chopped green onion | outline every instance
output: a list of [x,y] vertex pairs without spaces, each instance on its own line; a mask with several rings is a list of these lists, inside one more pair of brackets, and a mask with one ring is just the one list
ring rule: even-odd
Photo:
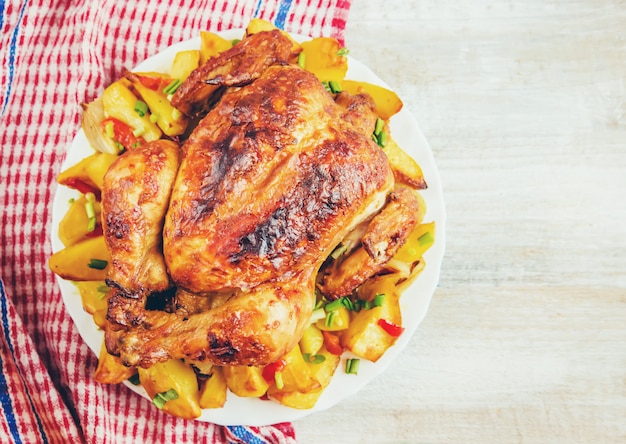
[[314,310],[311,316],[311,321],[309,322],[313,323],[317,322],[317,321],[325,318],[326,314],[323,308],[319,308]]
[[381,131],[378,135],[374,135],[375,140],[379,146],[384,148],[387,144],[387,135],[385,131]]
[[328,84],[332,93],[338,93],[342,91],[342,88],[339,82],[335,81],[329,81]]
[[378,307],[382,305],[386,295],[383,293],[381,294],[376,294],[374,298],[371,302],[371,308]]
[[85,208],[88,219],[95,218],[95,213],[94,202],[90,201],[87,201],[85,204]]
[[420,246],[424,246],[432,243],[434,239],[433,238],[432,234],[429,232],[427,232],[423,234],[418,238],[418,242]]
[[374,135],[378,136],[383,130],[384,126],[384,120],[380,118],[377,118],[375,126]]
[[231,45],[234,46],[242,40],[236,38],[231,40]]
[[113,122],[110,121],[105,124],[105,132],[108,137],[112,139],[115,137]]
[[348,248],[347,244],[340,244],[331,254],[330,256],[335,260],[345,253],[348,249]]
[[342,303],[342,299],[344,298],[341,298],[330,302],[324,306],[324,310],[328,313],[334,311],[335,311],[340,308],[343,304]]
[[321,363],[325,361],[325,359],[326,359],[324,355],[317,354],[312,356],[308,353],[303,353],[302,355],[304,360],[308,363],[314,364],[316,365]]
[[182,116],[182,114],[178,109],[174,108],[173,107],[172,114],[172,119],[176,121],[177,120]]
[[96,219],[94,203],[95,201],[95,195],[89,192],[85,194],[86,200],[85,207],[86,213],[88,220],[87,232],[94,232],[96,225]]
[[177,399],[179,395],[178,394],[175,389],[170,389],[166,391],[158,393],[155,396],[152,400],[152,402],[157,408],[162,409],[165,403],[169,401]]
[[327,327],[331,327],[333,324],[334,319],[337,313],[337,311],[329,311],[331,312],[327,312],[326,315],[324,325]]
[[148,112],[148,107],[146,103],[140,100],[137,100],[134,106],[134,110],[140,117],[144,117]]
[[105,298],[110,292],[110,287],[106,286],[107,285],[102,285],[97,288],[98,296],[101,300]]
[[133,374],[128,380],[131,384],[135,385],[139,385],[140,384],[140,380],[139,375],[138,373]]
[[341,297],[342,304],[347,310],[352,311],[355,309],[353,301],[348,297],[343,297],[342,299]]
[[133,134],[135,137],[139,137],[143,135],[145,133],[145,129],[144,127],[140,127],[133,130]]
[[163,89],[163,93],[167,95],[173,95],[182,83],[179,79],[174,79]]
[[159,115],[155,113],[154,113],[149,116],[149,118],[150,122],[155,123],[159,120]]
[[94,269],[102,270],[106,268],[108,264],[108,261],[99,259],[96,259],[92,258],[88,264],[88,267]]
[[120,153],[124,151],[125,149],[125,148],[120,142],[116,141],[115,142],[116,147]]
[[360,362],[360,359],[356,358],[351,358],[346,360],[345,373],[350,374],[358,374],[358,370]]
[[73,204],[76,200],[75,198],[71,198],[68,200],[68,204],[71,204],[69,205]]
[[350,52],[349,48],[343,47],[339,49],[337,53],[338,56],[345,56],[349,54]]
[[276,371],[274,376],[275,380],[276,388],[279,389],[279,390],[284,388],[284,383],[281,371]]
[[330,93],[332,93],[332,91],[330,87],[329,82],[325,81],[322,81],[322,83],[325,89]]
[[302,52],[300,52],[298,56],[297,63],[300,67],[304,69],[306,64],[306,53]]
[[92,217],[88,219],[87,232],[90,233],[94,231],[96,227],[97,222],[95,217]]

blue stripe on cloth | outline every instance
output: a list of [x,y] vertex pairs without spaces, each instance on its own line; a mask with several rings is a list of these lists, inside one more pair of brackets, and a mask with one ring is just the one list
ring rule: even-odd
[[243,442],[250,444],[266,444],[266,442],[251,432],[250,429],[243,426],[227,426],[228,430],[235,436]]
[[253,14],[253,17],[258,17],[258,16],[260,12],[263,1],[264,0],[258,0],[258,1]]
[[[16,45],[20,27],[28,1],[29,0],[25,0],[23,4],[20,11],[19,15],[18,20],[12,33],[9,47],[8,66],[8,72],[9,74],[7,84],[6,94],[3,101],[2,108],[0,115],[4,115],[11,93],[13,79],[14,75],[15,61]],[[4,7],[2,10],[4,11]]]
[[292,0],[281,0],[281,1],[277,15],[274,21],[275,26],[280,29],[284,29],[285,24],[289,10],[292,4]]
[[[17,426],[7,383],[4,372],[0,372],[0,402],[11,436],[16,443],[22,443],[21,438]],[[8,319],[4,314],[6,311],[6,305],[4,289],[2,282],[0,280],[0,301],[2,312],[2,327],[5,333],[7,344],[9,343],[8,332]],[[0,369],[3,369],[1,356],[0,354]]]
[[[0,279],[0,302],[1,322],[6,342],[14,361],[15,361],[15,351],[9,333],[9,318],[8,313],[7,298],[2,281]],[[35,416],[40,434],[40,436],[44,443],[49,443],[48,439],[42,425],[41,420],[34,406],[30,394],[26,390],[26,395],[32,410]],[[11,429],[11,433],[15,433],[13,437],[16,442],[22,442],[16,426],[15,430]],[[10,415],[13,416],[10,400],[9,400]],[[18,368],[18,373],[21,379],[23,379],[21,375]],[[3,409],[5,407],[4,400],[2,402]],[[6,393],[9,398],[10,396],[7,389]],[[5,409],[5,415],[9,410]],[[4,379],[4,375],[0,376]],[[13,417],[13,423],[15,420]]]

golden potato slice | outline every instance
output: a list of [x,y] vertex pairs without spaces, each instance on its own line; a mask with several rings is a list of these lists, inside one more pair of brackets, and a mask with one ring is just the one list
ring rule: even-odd
[[214,33],[207,31],[201,31],[200,34],[201,41],[200,52],[200,59],[199,64],[202,65],[210,58],[215,56],[224,51],[232,47],[232,41],[226,39]]
[[207,408],[219,408],[223,407],[226,401],[227,393],[227,384],[221,367],[213,366],[210,376],[203,384],[200,390],[200,395],[199,404],[202,409]]
[[396,181],[410,186],[416,189],[427,189],[427,184],[420,165],[397,144],[392,138],[388,136],[386,145],[383,149],[387,156],[395,177]]
[[172,63],[170,74],[171,77],[183,81],[188,77],[190,73],[198,67],[200,62],[200,50],[186,50],[177,52]]
[[52,271],[64,279],[75,281],[90,281],[105,280],[108,268],[111,261],[110,255],[106,247],[103,236],[97,236],[67,247],[55,253],[49,258],[48,265]]
[[[139,377],[141,384],[144,388],[157,407],[162,403],[161,409],[170,414],[187,419],[191,419],[199,417],[201,413],[199,402],[199,395],[198,384],[195,372],[190,366],[177,359],[172,359],[161,363],[155,364],[148,369],[138,368]],[[176,395],[176,399],[169,399],[163,396],[171,390],[175,391]],[[161,403],[157,402],[160,396]]]
[[97,193],[101,190],[104,176],[110,166],[118,157],[117,155],[97,152],[83,159],[74,165],[61,172],[57,177],[57,183],[79,191],[83,193],[89,192],[93,192]]
[[282,386],[278,387],[276,383],[272,384],[268,390],[268,394],[278,391],[297,391],[305,393],[320,387],[319,383],[314,377],[310,367],[304,360],[299,345],[297,345],[281,359],[285,360],[285,365],[280,371],[282,378]]
[[163,132],[165,134],[170,137],[176,136],[184,133],[188,123],[187,117],[185,116],[171,104],[166,95],[160,90],[154,90],[145,86],[138,79],[131,84],[136,91],[145,102],[150,111],[152,118]]
[[302,338],[299,343],[300,349],[303,354],[315,355],[323,347],[324,341],[323,335],[319,328],[312,324],[306,328]]
[[366,82],[353,80],[343,80],[341,83],[343,90],[353,95],[359,94],[364,92],[370,95],[373,99],[375,103],[375,111],[378,116],[384,120],[387,120],[402,109],[403,103],[396,93],[384,87]]
[[241,366],[224,366],[223,371],[226,381],[228,389],[238,396],[243,397],[262,397],[267,391],[269,384],[263,378],[261,369],[257,367]]
[[435,222],[418,224],[409,235],[409,237],[405,243],[394,256],[394,259],[408,263],[412,263],[420,260],[425,252],[433,245],[435,237]]
[[342,82],[346,74],[348,66],[346,57],[341,54],[342,47],[336,39],[328,37],[320,37],[301,43],[304,69],[316,75],[321,82]]
[[136,369],[124,366],[119,358],[109,354],[106,348],[103,344],[100,350],[98,364],[94,374],[94,379],[98,382],[105,384],[118,384],[128,379],[136,373]]
[[108,293],[109,289],[104,280],[98,280],[96,281],[78,281],[74,283],[78,289],[81,296],[82,305],[86,312],[93,315],[96,312],[100,310],[106,310],[107,308]]
[[341,333],[341,344],[356,355],[375,363],[396,341],[397,337],[390,334],[380,325],[379,321],[394,326],[401,326],[402,320],[399,302],[399,294],[395,286],[395,281],[393,277],[379,276],[368,281],[357,289],[358,297],[363,300],[371,300],[378,294],[384,294],[382,305],[369,309],[363,309],[354,315],[348,328]]
[[141,137],[148,142],[160,139],[162,133],[158,126],[152,122],[146,113],[142,116],[135,111],[135,106],[138,99],[129,88],[126,79],[122,79],[113,83],[105,89],[102,95],[104,115],[107,118],[111,117],[120,121],[132,128],[136,137]]
[[320,383],[319,387],[305,393],[297,391],[280,391],[278,390],[268,393],[269,397],[288,407],[299,409],[310,409],[314,407],[323,391],[329,384],[340,362],[341,356],[329,353],[325,348],[321,348],[317,354],[324,357],[324,361],[317,364],[307,364],[316,380]]
[[[59,223],[58,230],[58,236],[64,246],[73,245],[91,236],[95,233],[101,233],[101,229],[89,231],[90,220],[86,208],[87,200],[83,194],[72,202],[68,210]],[[96,227],[100,220],[101,207],[99,202],[95,201],[93,205],[96,221]]]

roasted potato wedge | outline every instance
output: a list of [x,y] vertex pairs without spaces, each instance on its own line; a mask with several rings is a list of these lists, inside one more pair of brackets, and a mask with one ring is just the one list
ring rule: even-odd
[[177,52],[172,63],[170,74],[171,77],[183,81],[187,78],[192,71],[199,67],[200,59],[200,50],[187,50]]
[[224,366],[223,369],[224,376],[228,387],[235,395],[242,397],[259,397],[264,395],[269,387],[269,385],[264,379],[261,372],[261,369],[257,367],[241,366]]
[[394,256],[394,259],[409,263],[415,262],[421,259],[425,252],[433,245],[435,237],[435,223],[433,222],[418,224],[409,236],[409,237],[405,243]]
[[398,336],[392,336],[381,327],[378,321],[386,322],[399,327],[402,323],[401,312],[399,302],[399,295],[396,288],[394,279],[386,276],[379,276],[368,281],[359,287],[357,291],[359,298],[363,300],[371,300],[378,294],[385,294],[382,305],[366,310],[362,310],[354,315],[349,327],[341,333],[341,345],[356,355],[375,363],[385,352],[390,347],[396,342]]
[[78,289],[81,296],[81,301],[86,312],[92,315],[94,323],[101,329],[105,328],[106,324],[106,315],[108,306],[109,288],[104,281],[78,281],[74,282]]
[[397,144],[393,138],[388,137],[386,145],[383,149],[387,156],[391,167],[394,173],[396,180],[400,183],[406,184],[416,189],[427,189],[427,184],[420,165]]
[[135,111],[135,105],[138,99],[128,87],[125,81],[120,80],[113,83],[105,89],[102,95],[104,114],[105,118],[111,117],[120,121],[129,126],[135,132],[135,136],[141,137],[147,142],[153,141],[159,139],[162,133],[158,126],[152,122],[147,114],[142,116]]
[[98,233],[101,233],[101,228],[98,227],[100,219],[101,208],[99,202],[95,201],[93,204],[96,220],[96,226],[97,230],[89,231],[89,218],[87,214],[86,207],[87,200],[83,194],[71,203],[69,208],[59,223],[58,232],[58,236],[65,247],[72,245],[93,236]]
[[111,259],[104,240],[104,236],[97,236],[67,247],[53,254],[49,259],[48,263],[51,270],[64,279],[75,281],[96,281],[105,279]]
[[384,87],[366,82],[351,80],[343,80],[341,83],[342,89],[351,94],[352,95],[363,93],[369,94],[375,102],[375,111],[380,118],[387,120],[402,109],[403,103],[396,93]]
[[83,159],[74,165],[61,172],[57,177],[57,183],[79,191],[83,193],[92,192],[99,194],[102,186],[104,175],[112,163],[117,159],[118,155],[97,152]]
[[303,354],[315,355],[323,347],[324,341],[322,331],[314,325],[312,324],[307,327],[299,343],[300,349]]
[[227,386],[225,377],[224,377],[222,368],[214,365],[208,379],[202,384],[200,391],[199,405],[202,409],[209,408],[219,408],[223,407],[226,401],[227,393]]
[[187,419],[193,419],[201,416],[201,409],[199,405],[199,399],[198,384],[195,372],[192,367],[177,359],[172,359],[164,362],[155,364],[148,369],[138,368],[139,377],[142,385],[155,404],[157,395],[165,393],[172,389],[176,391],[177,398],[164,402],[162,406],[162,410],[173,415]]
[[320,384],[314,377],[309,365],[304,360],[299,345],[297,345],[282,358],[285,362],[285,366],[280,371],[282,378],[282,386],[278,388],[275,383],[269,387],[268,396],[277,391],[283,391],[287,392],[294,391],[305,393],[319,388]]
[[199,64],[202,65],[210,58],[232,47],[232,41],[226,39],[214,33],[207,31],[201,31],[200,34],[201,41],[200,52],[200,57]]
[[320,37],[301,43],[302,52],[304,61],[304,68],[317,76],[320,81],[325,82],[342,82],[347,72],[348,65],[347,60],[340,52],[342,48],[338,41],[334,38],[324,37]]
[[145,102],[150,111],[152,118],[164,134],[170,137],[176,136],[184,133],[188,123],[187,117],[174,107],[173,107],[165,94],[160,90],[154,90],[145,86],[138,79],[132,83],[133,88]]
[[305,393],[297,391],[276,390],[268,392],[269,397],[289,407],[299,409],[309,409],[314,407],[323,391],[329,384],[341,360],[340,356],[329,353],[324,347],[317,352],[317,354],[324,357],[324,361],[317,364],[307,363],[313,376],[319,382],[319,387]]
[[118,357],[109,354],[104,344],[103,344],[100,350],[98,364],[94,374],[94,378],[97,382],[105,384],[118,384],[128,379],[136,373],[135,369],[123,365]]

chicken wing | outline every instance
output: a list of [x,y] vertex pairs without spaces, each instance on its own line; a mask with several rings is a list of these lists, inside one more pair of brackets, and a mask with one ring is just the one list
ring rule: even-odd
[[247,37],[233,47],[210,59],[202,66],[194,71],[189,76],[177,90],[172,98],[172,104],[178,109],[188,115],[194,115],[206,109],[212,95],[222,86],[242,86],[250,83],[261,75],[269,66],[279,63],[287,63],[292,56],[292,41],[278,30],[260,32]]

